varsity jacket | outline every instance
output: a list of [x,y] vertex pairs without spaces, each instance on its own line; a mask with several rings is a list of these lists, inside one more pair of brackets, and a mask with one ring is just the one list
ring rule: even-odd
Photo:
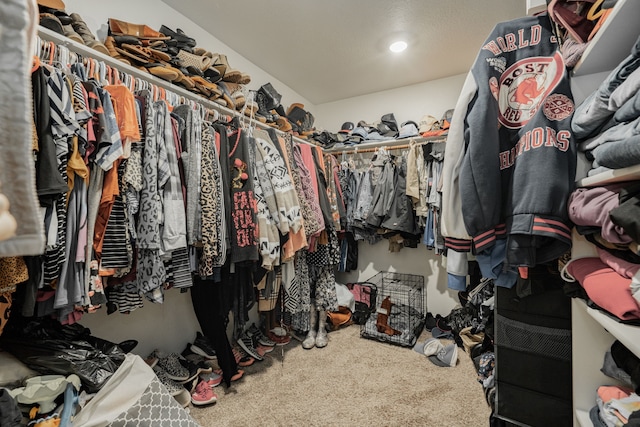
[[[472,247],[463,241],[467,233],[472,239],[472,246],[476,254],[492,250],[497,239],[506,238],[506,265],[510,267],[531,266],[555,259],[570,248],[571,238],[566,202],[574,186],[576,162],[576,149],[570,125],[574,107],[568,76],[549,18],[542,15],[523,18],[498,24],[483,45],[469,74],[456,107],[447,143],[443,189],[444,205],[443,235],[449,238],[447,246],[461,252]],[[461,206],[459,211],[446,209]]]

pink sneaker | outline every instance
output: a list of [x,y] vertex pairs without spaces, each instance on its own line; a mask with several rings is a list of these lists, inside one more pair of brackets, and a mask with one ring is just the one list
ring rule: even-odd
[[197,385],[195,391],[191,395],[191,403],[195,406],[201,406],[211,404],[217,402],[217,396],[207,382],[201,380]]
[[221,375],[212,372],[212,373],[200,375],[200,377],[201,381],[207,383],[207,385],[211,388],[218,386],[222,381],[223,379]]

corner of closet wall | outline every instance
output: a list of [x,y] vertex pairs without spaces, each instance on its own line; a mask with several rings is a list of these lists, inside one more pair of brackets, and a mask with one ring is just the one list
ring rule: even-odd
[[354,123],[363,120],[369,123],[380,119],[384,114],[393,113],[398,124],[411,120],[417,122],[427,113],[439,119],[446,110],[454,108],[465,80],[466,73],[417,84],[321,104],[315,106],[316,127],[325,129],[336,133],[344,122],[349,121]]
[[[427,82],[317,105],[316,123],[318,127],[333,132],[340,130],[342,124],[347,121],[355,123],[361,120],[372,122],[380,119],[384,114],[393,113],[399,125],[409,120],[417,122],[425,115],[429,114],[440,119],[446,110],[454,108],[466,78],[466,73]],[[339,283],[346,283],[367,280],[379,272],[384,271],[421,275],[425,277],[425,308],[434,314],[447,315],[458,303],[457,292],[447,289],[447,276],[442,257],[427,249],[422,243],[416,248],[405,248],[396,253],[390,253],[386,239],[374,245],[364,242],[359,243],[358,270],[347,273],[337,273],[336,278]]]
[[[251,75],[251,82],[247,85],[247,89],[256,90],[262,85],[270,82],[282,96],[282,104],[285,109],[293,103],[303,103],[306,110],[315,115],[315,105],[291,88],[253,63],[212,35],[199,25],[177,10],[160,0],[111,0],[107,1],[93,0],[64,0],[66,13],[78,13],[100,40],[104,40],[107,34],[109,18],[114,18],[135,24],[145,24],[156,30],[165,25],[174,30],[179,27],[188,35],[196,40],[198,47],[202,47],[214,53],[226,54],[231,67]],[[243,31],[242,19],[236,16],[228,18],[238,20],[238,31]]]

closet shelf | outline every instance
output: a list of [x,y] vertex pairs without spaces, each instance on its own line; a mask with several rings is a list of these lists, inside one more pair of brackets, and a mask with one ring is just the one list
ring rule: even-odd
[[419,144],[431,142],[437,143],[442,142],[446,142],[447,135],[439,135],[441,136],[427,137],[413,137],[400,139],[380,141],[374,141],[361,143],[359,144],[347,145],[340,147],[335,147],[323,150],[326,153],[340,153],[348,151],[358,152],[367,149],[383,147],[391,147],[410,144],[413,141]]
[[[236,116],[240,117],[240,113],[234,110],[230,109],[178,86],[129,65],[78,42],[72,40],[45,27],[38,26],[38,34],[41,39],[53,42],[66,47],[71,51],[80,54],[84,57],[89,57],[102,62],[120,71],[140,79],[151,83],[183,97],[189,99],[221,113],[232,117]],[[253,124],[257,127],[267,130],[273,129],[280,134],[284,134],[284,132],[251,118]],[[297,142],[312,145],[319,145],[311,141],[306,140],[293,136],[293,139]]]
[[640,356],[640,326],[635,326],[618,322],[600,311],[589,307],[587,305],[583,300],[579,300],[580,304],[574,305],[574,307],[579,307],[585,310],[592,318],[633,353]]
[[573,70],[573,75],[577,77],[611,70],[630,54],[631,48],[636,41],[640,32],[640,26],[638,26],[638,17],[640,17],[640,0],[618,0],[615,5],[610,15],[591,41]]
[[580,187],[588,187],[604,185],[619,182],[638,180],[640,179],[640,163],[626,168],[619,169],[615,169],[597,174],[597,175],[586,177],[578,181],[577,184]]

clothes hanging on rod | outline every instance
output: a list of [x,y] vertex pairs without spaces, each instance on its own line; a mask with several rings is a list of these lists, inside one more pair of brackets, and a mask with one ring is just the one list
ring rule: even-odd
[[[29,275],[16,294],[22,316],[54,317],[64,324],[76,323],[85,314],[106,306],[107,313],[128,313],[143,306],[144,299],[161,304],[166,289],[199,287],[193,294],[214,296],[220,300],[193,304],[198,320],[218,322],[203,329],[213,341],[227,384],[238,369],[224,331],[229,311],[233,312],[233,338],[243,338],[249,310],[257,298],[259,310],[271,311],[282,294],[281,283],[286,283],[288,307],[293,307],[300,330],[308,329],[311,297],[320,311],[337,311],[334,272],[340,257],[339,233],[344,222],[337,162],[323,158],[321,148],[274,130],[254,128],[256,122],[243,120],[223,109],[140,77],[136,72],[121,72],[121,66],[70,51],[66,46],[39,39],[36,50],[38,66],[32,68],[34,110],[38,139],[34,142],[36,181],[46,238],[46,250],[43,256],[23,259]],[[290,275],[286,280],[280,270],[283,262],[290,262],[298,282]],[[272,220],[274,227],[257,227],[260,219]],[[220,292],[201,292],[214,284]],[[264,269],[266,280],[257,281]]]
[[[53,126],[44,126],[39,143],[39,193],[45,204],[48,243],[42,266],[43,275],[32,275],[32,294],[54,304],[36,304],[33,298],[23,306],[39,315],[55,313],[64,324],[77,321],[82,311],[93,311],[105,303],[110,311],[130,312],[142,305],[142,298],[162,303],[165,287],[190,287],[192,272],[208,280],[220,277],[220,268],[228,261],[239,263],[261,260],[263,268],[271,269],[281,263],[280,252],[291,262],[299,250],[319,251],[311,261],[329,267],[336,264],[339,254],[337,232],[341,227],[339,213],[331,214],[341,192],[333,163],[325,164],[318,148],[295,141],[288,135],[243,128],[244,123],[230,117],[91,58],[83,58],[54,43],[40,41],[40,65],[33,73],[41,80],[39,115],[48,109]],[[295,162],[297,152],[305,153],[305,170],[314,178],[307,181],[314,190],[303,199],[313,218],[303,222],[300,204],[303,185],[295,185],[291,176],[300,176],[300,163]],[[269,214],[276,227],[266,239],[253,216],[256,208],[255,195],[249,183],[258,184],[266,195],[260,211]],[[319,269],[309,283],[325,297],[327,309],[334,306],[330,285],[335,281],[329,270]],[[261,179],[253,178],[257,158],[261,160]],[[279,235],[285,235],[286,252],[281,248]],[[239,324],[243,325],[242,313],[238,313]],[[317,182],[324,177],[324,188]]]
[[[364,240],[372,244],[386,238],[390,240],[390,250],[395,252],[406,246],[415,247],[419,241],[438,254],[444,253],[444,243],[439,230],[441,199],[439,188],[445,145],[442,138],[428,141],[411,141],[406,152],[396,156],[390,153],[388,149],[405,149],[404,144],[389,147],[383,146],[368,149],[365,154],[359,149],[351,154],[341,154],[343,160],[340,164],[340,179],[345,207],[345,231],[352,234],[354,241]],[[348,272],[347,259],[353,259],[353,246],[343,242],[341,270]],[[363,161],[362,154],[371,156],[368,163]],[[360,167],[355,163],[361,163]]]

